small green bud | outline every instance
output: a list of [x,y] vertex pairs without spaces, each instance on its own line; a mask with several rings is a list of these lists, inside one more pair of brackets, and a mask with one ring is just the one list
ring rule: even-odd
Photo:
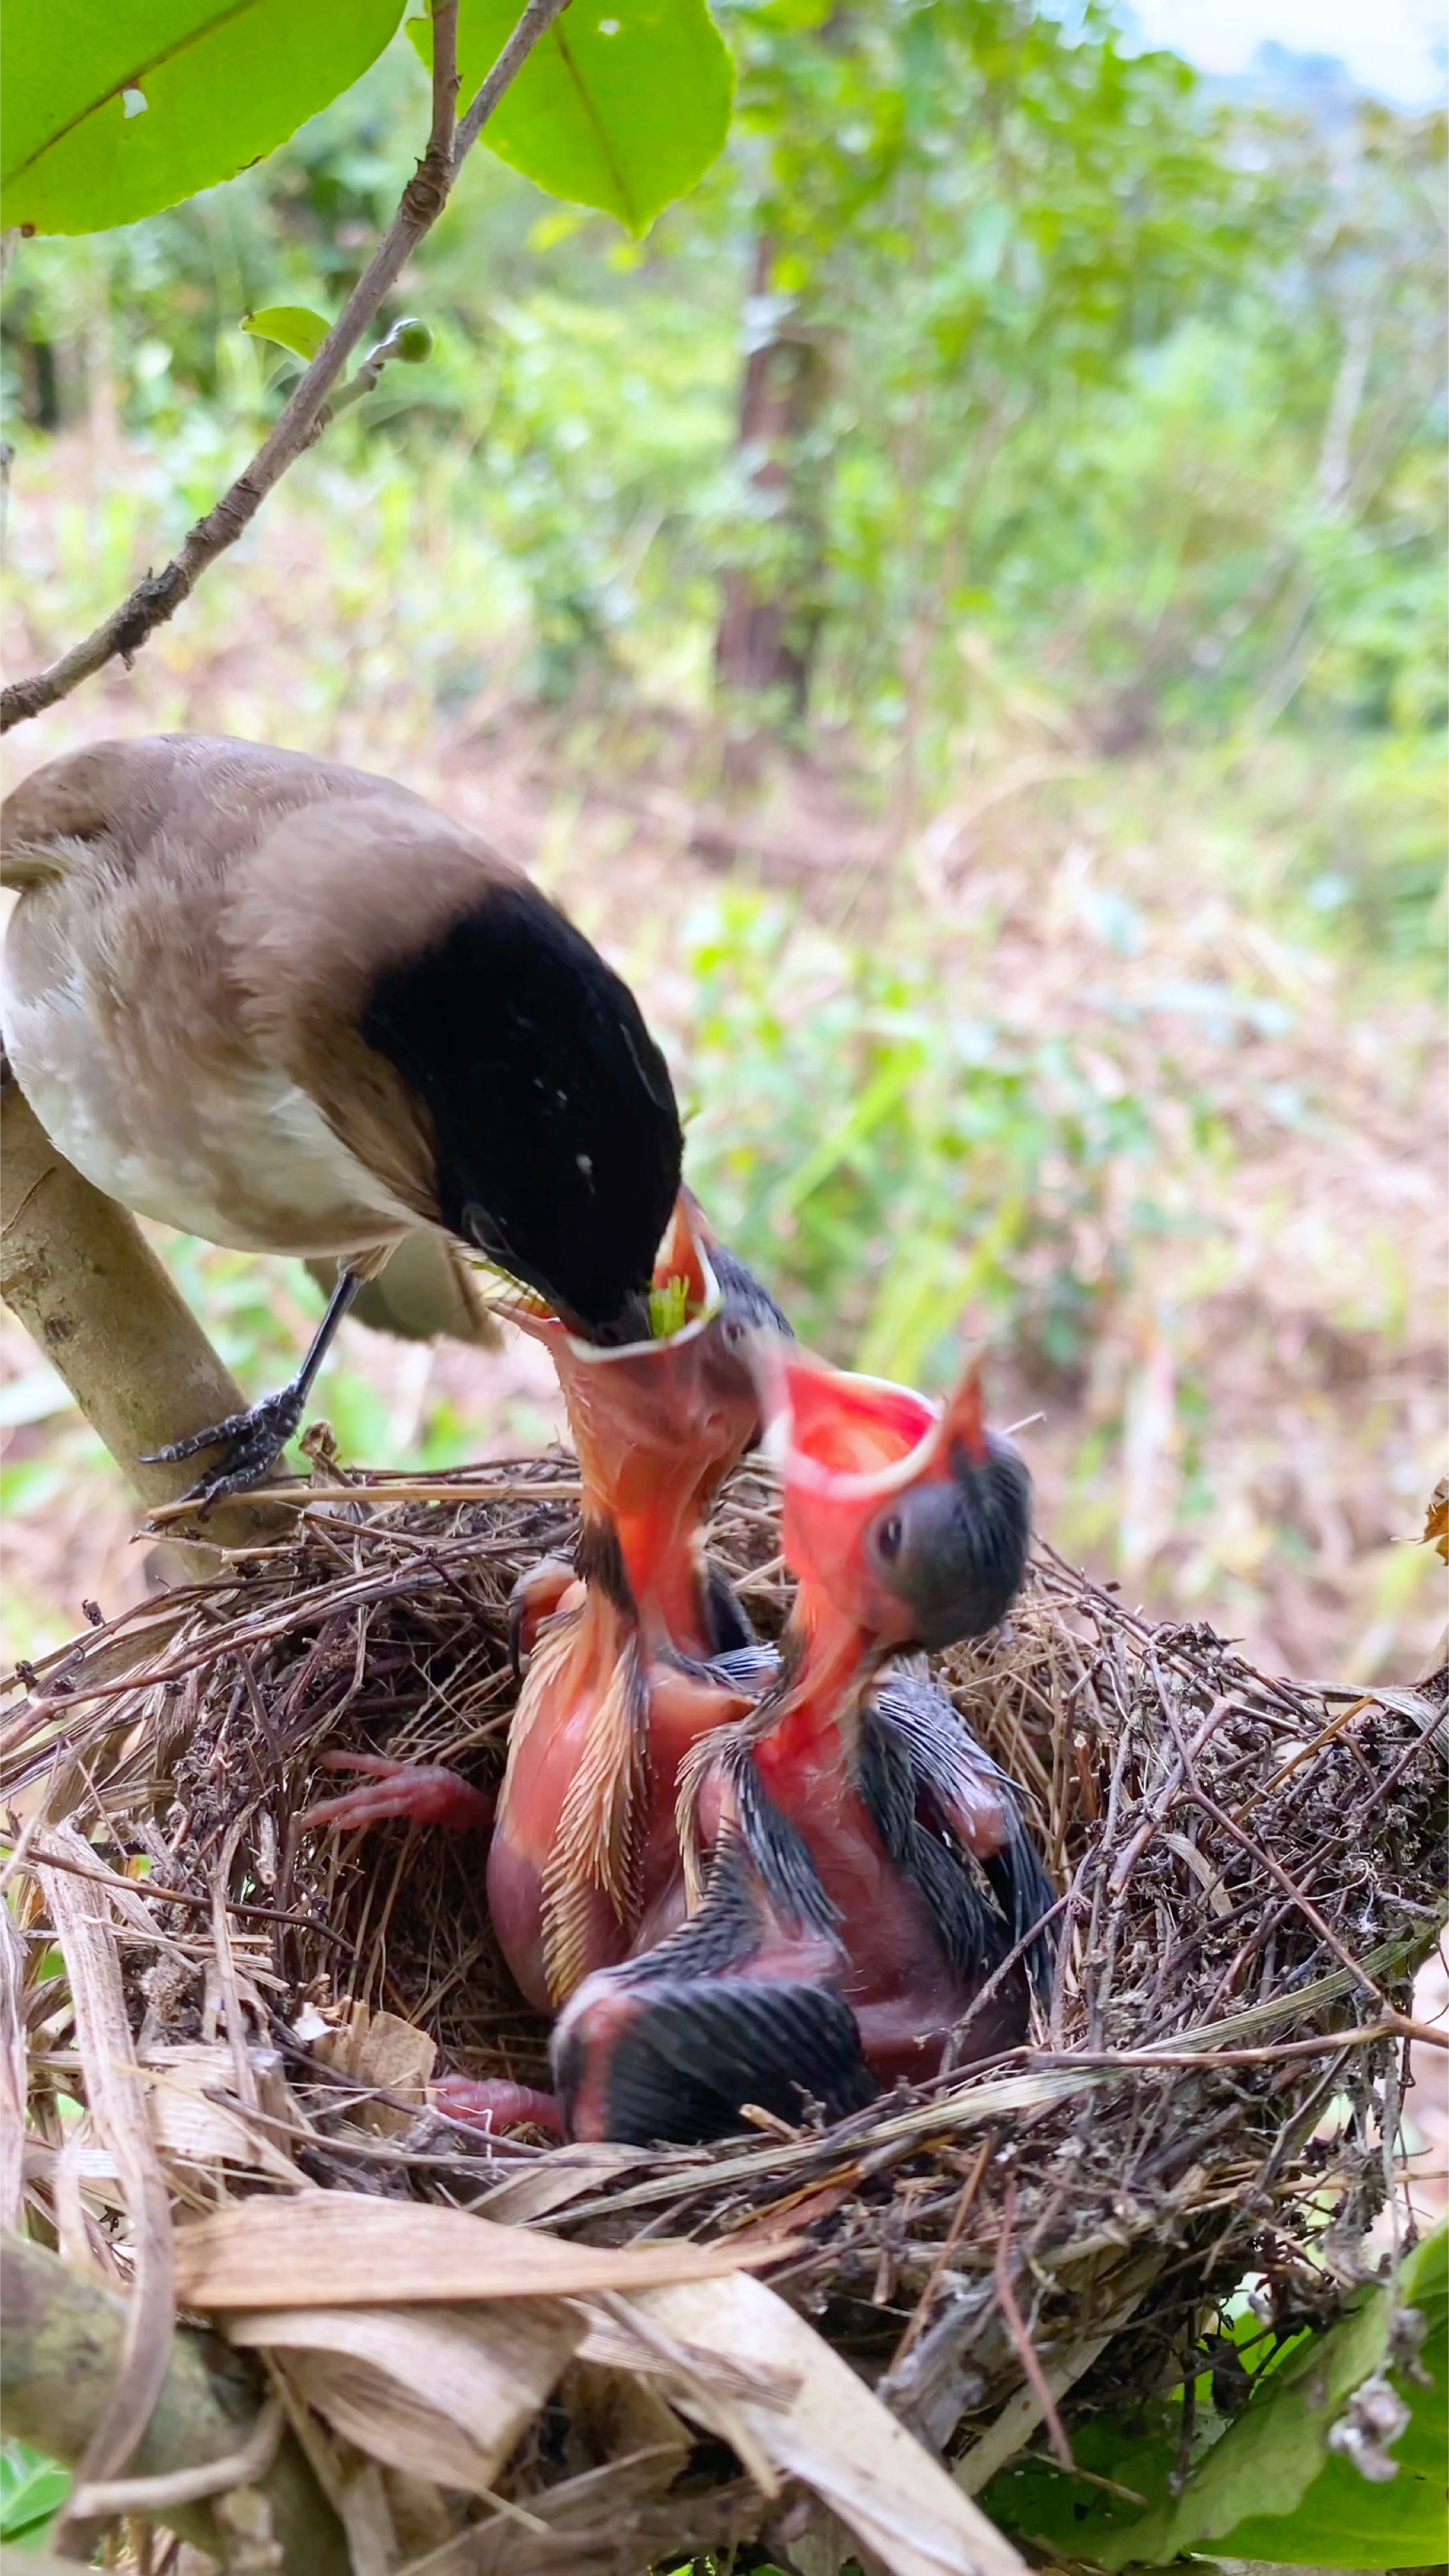
[[419,364],[426,362],[434,352],[434,338],[431,328],[422,319],[410,318],[399,323],[392,334],[397,356],[406,363]]

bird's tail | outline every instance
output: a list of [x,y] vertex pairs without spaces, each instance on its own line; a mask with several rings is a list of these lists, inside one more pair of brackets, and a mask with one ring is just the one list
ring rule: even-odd
[[69,873],[74,854],[64,844],[49,840],[31,840],[13,827],[7,813],[0,837],[0,887],[20,894],[55,883]]

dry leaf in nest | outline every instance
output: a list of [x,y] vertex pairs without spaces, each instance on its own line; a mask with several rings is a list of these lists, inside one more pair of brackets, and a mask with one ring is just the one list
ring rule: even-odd
[[206,2167],[224,2165],[266,2173],[284,2184],[297,2185],[305,2180],[289,2157],[274,2142],[261,2121],[247,2118],[234,2096],[235,2064],[231,2049],[225,2043],[192,2042],[152,2047],[140,2057],[140,2073],[153,2136],[159,2151],[179,2164]]
[[[692,2365],[688,2378],[676,2378],[664,2360],[658,2366],[672,2403],[740,2449],[740,2421],[779,2478],[800,2480],[899,2576],[1025,2576],[1016,2551],[819,2334],[765,2285],[738,2273],[731,2279],[654,2291],[622,2304],[684,2348]],[[710,2366],[725,2376],[743,2360],[752,2371],[774,2373],[778,2387],[760,2396],[711,2388]],[[605,2336],[589,2349],[617,2350]]]
[[546,2401],[585,2334],[583,2317],[556,2303],[535,2298],[476,2307],[391,2305],[245,2311],[228,2320],[229,2340],[284,2356],[286,2375],[298,2394],[338,2431],[371,2456],[446,2488],[488,2495],[520,2433]]
[[388,2011],[371,2012],[364,2004],[354,2003],[341,2027],[321,2031],[311,2042],[314,2056],[360,2086],[374,2087],[395,2097],[390,2101],[358,2101],[354,2115],[363,2126],[383,2135],[404,2135],[412,2123],[408,2104],[415,2110],[424,2107],[437,2056],[436,2041],[411,2023]]
[[672,2240],[614,2248],[577,2243],[437,2206],[371,2199],[340,2191],[307,2191],[276,2199],[252,2199],[179,2228],[174,2244],[177,2298],[202,2311],[388,2303],[424,2303],[576,2296],[709,2279],[770,2255],[738,2256],[727,2246]]
[[1441,1559],[1449,1564],[1449,1477],[1441,1479],[1434,1489],[1427,1511],[1423,1537],[1423,1543],[1434,1543]]

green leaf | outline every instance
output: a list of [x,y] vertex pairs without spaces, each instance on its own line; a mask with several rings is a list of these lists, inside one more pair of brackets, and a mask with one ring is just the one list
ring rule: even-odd
[[[1248,2409],[1199,2457],[1179,2497],[1167,2485],[1176,2454],[1175,2408],[1163,2404],[1130,2431],[1107,2420],[1086,2428],[1073,2444],[1080,2467],[1142,2497],[1147,2511],[1033,2460],[993,2480],[984,2500],[1007,2528],[1065,2556],[1113,2571],[1135,2563],[1164,2566],[1190,2550],[1271,2563],[1374,2571],[1444,2563],[1449,2551],[1445,2496],[1449,2470],[1446,2397],[1449,2392],[1449,2226],[1441,2226],[1406,2260],[1396,2298],[1388,2286],[1369,2289],[1330,2332],[1303,2336],[1285,2358],[1259,2373]],[[1397,2369],[1390,2381],[1409,2410],[1409,2424],[1387,2447],[1397,2474],[1374,2482],[1326,2440],[1365,2381],[1384,2370],[1395,2306],[1417,2309],[1427,2329],[1418,2360],[1428,2385]]]
[[[692,188],[723,147],[730,121],[733,81],[728,51],[702,0],[576,0],[537,46],[481,137],[489,149],[552,195],[609,212],[636,237],[643,235],[663,207]],[[518,13],[513,0],[463,0],[459,29],[459,63],[465,100],[481,85],[513,29]],[[414,21],[407,30],[425,62],[431,61],[431,22]]]
[[[1449,2557],[1449,2510],[1445,2501],[1449,2476],[1449,2229],[1441,2227],[1410,2257],[1404,2268],[1401,2301],[1419,2311],[1428,2329],[1417,2359],[1430,2384],[1393,2372],[1390,2380],[1410,2410],[1408,2427],[1387,2446],[1398,2472],[1392,2480],[1371,2483],[1346,2456],[1331,2452],[1291,2512],[1263,2512],[1261,2488],[1243,2518],[1214,2540],[1214,2549],[1236,2558],[1370,2570],[1444,2564]],[[1387,2315],[1388,2292],[1372,2292],[1369,2304],[1380,2318]]]
[[245,316],[241,326],[245,332],[278,345],[309,362],[314,358],[326,339],[330,326],[324,318],[307,308],[291,306],[267,308]]
[[17,2440],[0,2446],[0,2540],[11,2546],[37,2546],[45,2537],[51,2522],[68,2495],[71,2482],[69,2472]]
[[0,176],[4,224],[46,233],[86,233],[132,223],[238,173],[263,157],[360,77],[387,44],[398,24],[399,0],[8,0],[0,43]]

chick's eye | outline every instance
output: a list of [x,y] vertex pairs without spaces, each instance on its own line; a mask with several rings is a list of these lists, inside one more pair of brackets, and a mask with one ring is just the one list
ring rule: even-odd
[[876,1545],[879,1555],[888,1562],[894,1560],[899,1553],[903,1534],[900,1515],[892,1513],[880,1523],[876,1533]]

